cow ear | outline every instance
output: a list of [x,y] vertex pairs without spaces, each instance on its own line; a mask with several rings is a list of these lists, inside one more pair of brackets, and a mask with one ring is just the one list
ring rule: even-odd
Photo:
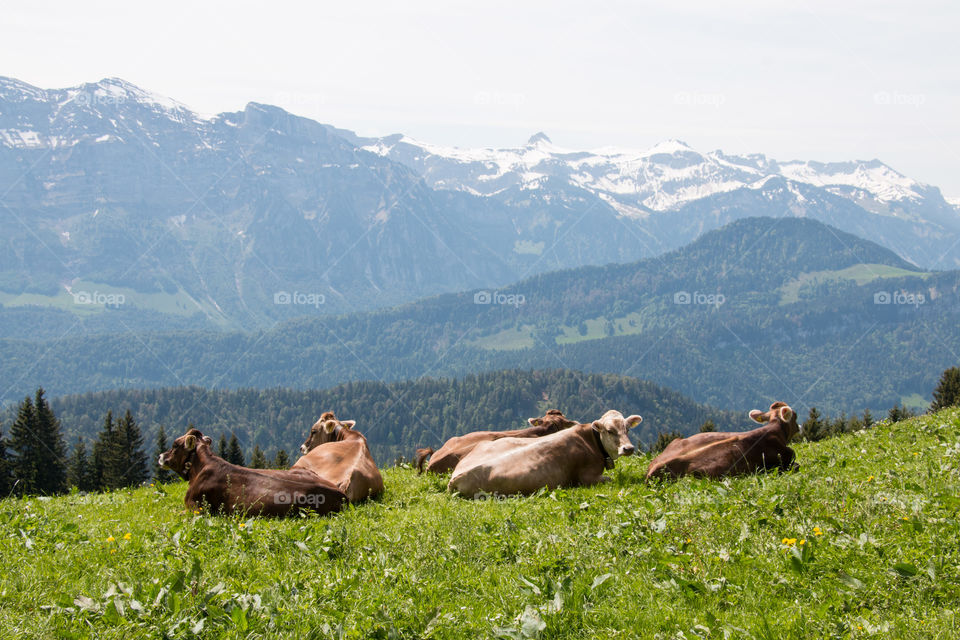
[[330,434],[335,430],[336,426],[336,422],[333,420],[329,420],[323,424],[323,428],[326,433]]
[[355,426],[356,422],[355,420],[346,420],[340,422],[341,426],[346,429],[351,429]]
[[592,423],[592,428],[597,431],[601,430],[603,426],[602,422],[599,420],[597,420]]
[[788,406],[784,406],[779,409],[779,414],[781,421],[786,422],[790,422],[794,415],[793,410]]
[[564,429],[573,427],[580,423],[577,422],[572,420],[565,419],[563,422],[563,427],[566,428]]
[[196,447],[197,441],[197,437],[191,434],[186,436],[184,440],[184,446],[187,451],[192,450]]
[[208,445],[212,445],[212,438],[208,436],[203,436],[202,439],[203,443],[207,444]]
[[625,421],[628,428],[633,428],[640,424],[643,419],[640,415],[635,414],[628,417]]
[[761,424],[765,423],[765,413],[758,410],[753,410],[749,412],[749,417],[756,422]]
[[542,424],[542,420],[539,416],[535,418],[528,418],[528,423],[532,426],[537,427],[535,426],[539,426]]

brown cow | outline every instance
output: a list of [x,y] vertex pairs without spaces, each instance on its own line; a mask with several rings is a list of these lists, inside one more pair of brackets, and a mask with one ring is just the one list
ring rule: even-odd
[[699,433],[686,438],[674,439],[651,463],[646,477],[677,477],[688,474],[713,478],[724,476],[750,473],[777,468],[783,470],[795,469],[795,453],[787,444],[799,431],[796,414],[789,406],[782,402],[774,402],[766,413],[755,409],[749,413],[750,418],[763,426],[743,433]]
[[437,473],[445,473],[453,470],[464,456],[468,454],[481,442],[492,441],[507,437],[520,438],[535,438],[545,436],[576,425],[575,421],[568,420],[559,410],[551,409],[541,418],[528,418],[530,427],[524,429],[503,431],[479,431],[451,438],[436,452],[430,448],[416,449],[418,473],[422,473],[425,459],[431,457],[426,471]]
[[291,469],[303,469],[313,472],[341,489],[352,504],[380,494],[384,488],[382,477],[369,449],[365,437],[353,428],[356,422],[352,420],[339,421],[332,412],[325,412],[312,427],[306,440],[301,447],[301,456]]
[[540,438],[523,438],[509,437],[480,443],[462,459],[453,472],[448,489],[470,498],[485,494],[509,495],[514,494],[531,494],[542,488],[588,486],[609,480],[603,473],[605,469],[612,469],[618,456],[634,454],[634,447],[628,436],[628,430],[643,421],[640,415],[632,415],[625,419],[619,411],[610,410],[594,423],[582,424]]
[[346,502],[346,496],[334,486],[309,472],[296,470],[275,471],[252,469],[232,464],[213,454],[211,448],[211,439],[196,429],[190,429],[186,434],[176,439],[171,449],[159,455],[158,465],[172,470],[190,483],[184,501],[188,508],[195,509],[206,503],[211,510],[228,514],[237,513],[254,516],[282,516],[308,509],[321,514],[339,511]]

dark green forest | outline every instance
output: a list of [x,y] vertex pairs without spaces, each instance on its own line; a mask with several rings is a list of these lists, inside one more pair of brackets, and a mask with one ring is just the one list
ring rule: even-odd
[[642,444],[654,441],[660,431],[697,432],[704,422],[713,420],[718,430],[740,430],[751,427],[746,417],[698,404],[679,394],[646,381],[613,375],[584,374],[573,371],[525,371],[513,370],[466,376],[462,379],[424,379],[398,383],[354,382],[323,390],[263,389],[217,390],[189,387],[143,390],[117,390],[55,398],[50,401],[70,444],[81,436],[91,443],[100,429],[107,410],[119,416],[130,410],[143,431],[145,442],[153,443],[161,425],[171,440],[183,433],[190,422],[217,441],[222,436],[235,435],[248,455],[258,445],[271,460],[279,448],[295,456],[311,425],[325,410],[334,410],[341,419],[357,419],[357,429],[367,436],[379,465],[392,464],[398,457],[411,458],[416,446],[438,446],[449,437],[478,429],[510,429],[526,427],[526,418],[542,415],[547,409],[558,408],[577,421],[596,420],[611,407],[626,414],[641,413],[645,420],[633,433]]

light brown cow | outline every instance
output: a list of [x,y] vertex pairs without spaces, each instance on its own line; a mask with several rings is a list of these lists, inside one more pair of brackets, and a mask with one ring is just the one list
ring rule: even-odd
[[346,496],[339,489],[310,472],[301,470],[258,470],[234,465],[213,454],[211,448],[211,439],[196,429],[190,429],[186,434],[176,439],[171,449],[160,454],[158,461],[160,466],[170,469],[190,483],[184,501],[188,508],[195,509],[205,504],[213,511],[227,514],[238,513],[254,516],[283,516],[303,510],[311,510],[321,514],[339,511],[346,502]]
[[798,468],[794,463],[795,453],[787,444],[799,431],[796,414],[788,405],[782,402],[774,402],[766,413],[755,409],[749,413],[750,418],[763,426],[741,433],[699,433],[686,438],[675,439],[652,461],[646,477],[678,477],[687,474],[714,478],[774,469],[788,470]]
[[315,473],[321,478],[332,483],[343,491],[352,504],[380,494],[384,488],[382,477],[369,449],[365,437],[353,428],[356,422],[352,420],[339,421],[332,412],[325,412],[313,426],[306,440],[301,447],[302,455],[291,469],[304,469]]
[[551,409],[541,418],[529,418],[528,422],[531,426],[525,429],[502,431],[478,431],[451,438],[436,452],[431,448],[416,449],[418,473],[422,473],[425,459],[431,457],[426,471],[437,473],[445,473],[453,470],[464,456],[468,454],[481,442],[492,441],[507,437],[520,438],[539,438],[576,425],[577,423],[568,419],[559,410]]
[[594,423],[582,424],[540,438],[519,438],[511,437],[480,443],[462,459],[453,472],[448,489],[466,497],[474,498],[485,494],[504,495],[533,493],[542,488],[588,486],[609,480],[603,473],[605,469],[612,469],[617,458],[623,455],[632,455],[635,449],[628,436],[628,430],[641,423],[642,417],[634,414],[625,419],[619,411],[610,410]]

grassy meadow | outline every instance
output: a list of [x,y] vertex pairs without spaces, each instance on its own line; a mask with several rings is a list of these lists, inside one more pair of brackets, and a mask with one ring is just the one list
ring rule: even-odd
[[609,484],[593,488],[544,492],[538,496],[469,502],[445,493],[446,478],[421,476],[406,468],[386,469],[384,497],[328,518],[306,517],[280,521],[219,517],[183,509],[184,483],[104,494],[0,500],[0,638],[188,638],[192,637],[259,638],[957,638],[960,601],[960,410],[951,410],[812,444],[796,444],[800,472],[712,481],[693,479],[647,485],[642,481],[650,457],[621,458]]

